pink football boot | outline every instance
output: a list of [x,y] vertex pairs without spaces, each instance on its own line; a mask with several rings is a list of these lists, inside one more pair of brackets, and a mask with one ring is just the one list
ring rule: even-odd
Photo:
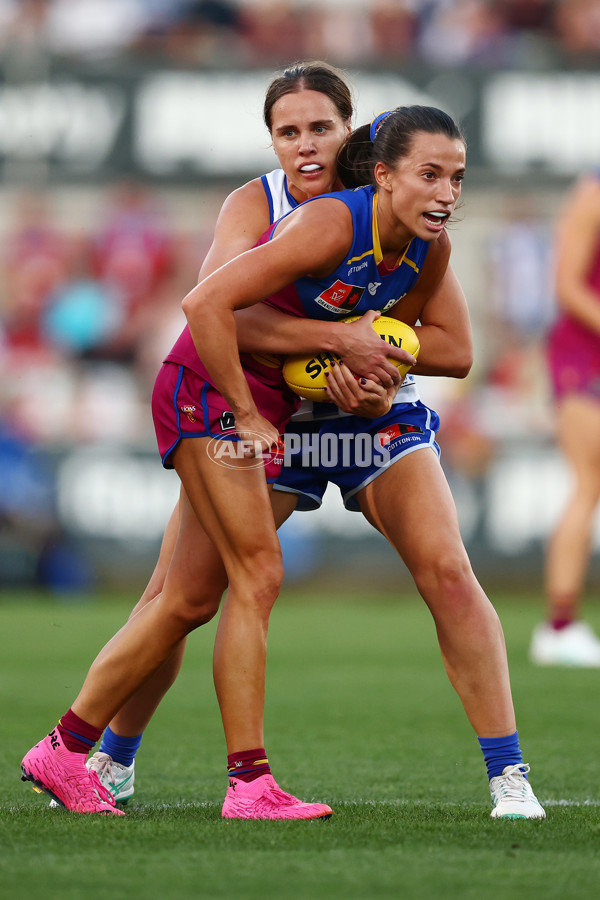
[[230,777],[229,784],[222,810],[222,818],[249,819],[277,819],[282,820],[305,819],[330,819],[333,810],[328,806],[320,803],[306,803],[280,789],[271,774],[266,774],[248,783]]
[[102,786],[96,772],[88,772],[85,763],[85,755],[67,750],[57,729],[55,729],[31,749],[22,760],[22,781],[32,781],[34,789],[39,792],[44,791],[60,805],[74,812],[124,815],[123,811],[116,809],[114,798],[107,789]]

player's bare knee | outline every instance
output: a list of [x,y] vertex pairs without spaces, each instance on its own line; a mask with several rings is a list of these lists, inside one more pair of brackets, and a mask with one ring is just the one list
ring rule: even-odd
[[474,576],[468,559],[464,553],[451,553],[442,553],[422,566],[419,572],[413,573],[417,584],[423,596],[427,599],[439,598],[447,601],[464,602],[471,596],[474,583]]
[[259,611],[268,614],[271,610],[280,593],[283,579],[283,571],[282,567],[272,566],[260,573],[256,573],[256,577],[252,581],[249,586],[248,599]]
[[202,585],[201,587],[179,596],[177,602],[172,604],[170,615],[175,628],[179,628],[183,636],[196,628],[208,623],[216,614],[219,608],[222,594],[218,587],[211,585]]
[[230,586],[239,602],[250,604],[258,611],[268,615],[280,592],[284,576],[282,559],[279,552],[264,551],[253,555],[251,561],[231,577]]

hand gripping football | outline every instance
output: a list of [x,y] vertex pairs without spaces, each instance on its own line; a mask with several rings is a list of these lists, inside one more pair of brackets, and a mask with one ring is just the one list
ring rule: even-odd
[[[332,362],[340,363],[340,359],[333,354],[322,353],[315,356],[297,355],[288,357],[283,366],[283,376],[290,389],[300,396],[318,402],[327,402],[328,398],[325,389],[327,382],[325,373],[330,370]],[[405,349],[416,358],[420,348],[418,337],[412,328],[399,320],[381,315],[373,324],[373,328],[387,344]],[[406,373],[410,367],[395,359],[389,358],[402,374]],[[355,316],[344,319],[344,323],[352,323],[361,317]]]

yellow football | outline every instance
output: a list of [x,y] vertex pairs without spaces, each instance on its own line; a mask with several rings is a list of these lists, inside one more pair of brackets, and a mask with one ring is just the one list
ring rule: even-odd
[[[322,353],[315,356],[301,355],[290,356],[285,361],[283,367],[283,376],[290,389],[300,396],[318,402],[327,402],[328,398],[325,389],[327,382],[325,373],[330,370],[332,362],[340,362],[339,358],[331,354]],[[402,347],[416,358],[420,348],[418,337],[412,328],[399,320],[381,315],[373,324],[374,329],[384,341],[393,346]],[[389,359],[404,375],[410,367],[394,359]],[[344,323],[352,323],[361,317],[355,316],[344,319]]]

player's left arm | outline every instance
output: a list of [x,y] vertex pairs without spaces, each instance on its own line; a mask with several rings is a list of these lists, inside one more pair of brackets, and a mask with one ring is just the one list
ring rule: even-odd
[[449,264],[450,243],[448,235],[440,247],[438,242],[430,247],[422,273],[416,286],[386,314],[396,318],[414,327],[420,342],[420,350],[417,362],[411,371],[416,374],[464,378],[469,374],[473,360],[473,345],[471,324],[465,295],[453,270]]

